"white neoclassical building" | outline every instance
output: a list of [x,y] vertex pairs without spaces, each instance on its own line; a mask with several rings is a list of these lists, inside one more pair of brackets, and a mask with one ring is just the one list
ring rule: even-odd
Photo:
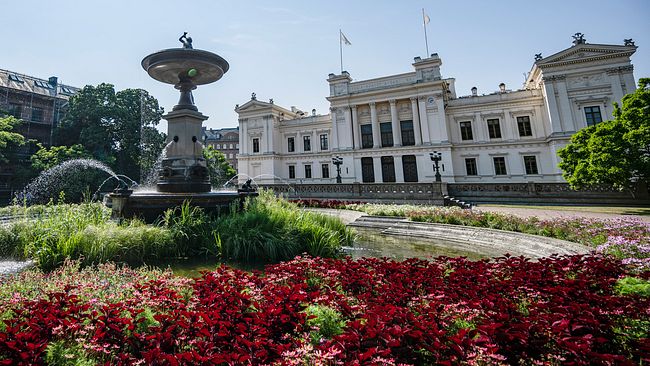
[[457,96],[454,78],[444,77],[441,71],[442,60],[436,53],[425,59],[415,58],[412,72],[355,82],[346,71],[339,75],[330,74],[327,80],[330,86],[330,114],[305,113],[294,108],[287,109],[270,102],[259,101],[254,94],[249,102],[235,108],[239,115],[240,147],[238,158],[239,173],[242,180],[249,176],[262,185],[286,182],[308,184],[335,183],[337,172],[331,161],[336,155],[342,158],[341,173],[342,183],[434,182],[435,169],[429,154],[434,151],[441,153],[440,172],[444,183],[539,183],[564,182],[559,169],[557,151],[568,143],[571,135],[585,126],[612,118],[613,104],[636,88],[630,57],[637,49],[632,40],[625,40],[623,45],[588,44],[582,34],[575,34],[572,47],[546,57],[537,56],[523,88],[509,91],[502,83],[498,92],[479,96],[474,87],[471,95]]

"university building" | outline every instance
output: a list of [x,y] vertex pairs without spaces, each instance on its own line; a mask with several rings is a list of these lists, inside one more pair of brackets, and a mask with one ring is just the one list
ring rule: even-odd
[[237,162],[237,155],[239,151],[239,127],[232,128],[210,129],[203,127],[203,138],[204,146],[211,146],[224,154],[227,161],[236,171],[238,167]]
[[469,95],[459,95],[455,88],[455,79],[442,75],[442,59],[435,53],[426,58],[415,57],[411,72],[355,82],[349,73],[329,74],[327,81],[330,87],[330,113],[325,116],[284,108],[273,103],[258,100],[254,94],[249,102],[235,108],[239,118],[240,144],[238,162],[240,177],[251,176],[261,185],[286,183],[315,185],[336,183],[337,174],[332,157],[342,157],[341,178],[342,184],[367,183],[430,183],[435,181],[436,170],[432,161],[432,152],[440,156],[438,171],[442,182],[466,189],[481,189],[476,185],[484,185],[564,183],[558,164],[557,152],[569,142],[571,135],[583,127],[613,118],[613,103],[637,89],[630,59],[637,49],[632,40],[625,40],[621,45],[587,44],[583,34],[577,33],[571,47],[545,57],[537,55],[522,89],[511,90],[501,83],[497,92],[481,95],[474,87]]

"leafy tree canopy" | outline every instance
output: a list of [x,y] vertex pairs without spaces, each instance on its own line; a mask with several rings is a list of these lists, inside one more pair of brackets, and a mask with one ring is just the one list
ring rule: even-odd
[[648,184],[650,176],[650,78],[641,78],[639,82],[639,88],[634,92],[623,97],[621,106],[615,103],[614,120],[608,121],[582,129],[572,136],[571,143],[559,151],[559,155],[562,159],[559,166],[563,171],[563,176],[573,188],[580,188],[601,184],[611,185],[620,189],[632,189],[638,181]]
[[236,170],[228,163],[224,154],[220,151],[215,149],[211,146],[208,146],[203,149],[203,154],[206,161],[209,172],[211,184],[214,187],[220,187],[237,174]]
[[91,154],[87,151],[84,148],[81,144],[76,144],[72,146],[53,146],[49,149],[40,144],[37,144],[38,150],[30,158],[33,168],[39,171],[47,170],[63,162],[74,159],[87,158],[92,158]]
[[136,180],[140,180],[141,172],[150,169],[164,146],[164,135],[156,130],[155,126],[159,123],[164,110],[159,106],[158,101],[146,91],[141,89],[128,89],[116,92],[112,84],[103,83],[96,86],[86,86],[71,98],[68,113],[55,132],[55,138],[58,145],[70,146],[80,144],[97,159],[109,164],[116,172],[127,175]]
[[14,131],[22,124],[22,120],[18,119],[14,117],[0,114],[0,162],[5,163],[9,162],[9,155],[11,150],[24,144],[25,140],[24,136]]

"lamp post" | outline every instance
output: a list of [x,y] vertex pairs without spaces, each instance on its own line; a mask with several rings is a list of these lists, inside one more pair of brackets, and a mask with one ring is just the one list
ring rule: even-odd
[[341,166],[343,162],[343,158],[339,156],[334,156],[336,157],[332,157],[332,161],[334,165],[335,165],[337,169],[337,173],[336,182],[338,183],[342,183],[341,173],[341,169],[340,166]]
[[429,154],[431,159],[434,163],[435,175],[435,181],[437,182],[441,182],[441,177],[439,169],[439,163],[442,159],[442,155],[440,152],[434,151],[433,152]]

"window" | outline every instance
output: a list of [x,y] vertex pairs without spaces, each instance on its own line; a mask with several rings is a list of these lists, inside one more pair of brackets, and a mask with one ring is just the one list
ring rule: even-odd
[[474,176],[478,175],[477,168],[477,163],[475,158],[466,158],[465,161],[466,171],[466,175],[470,176]]
[[52,85],[51,85],[47,82],[39,80],[34,80],[34,82],[35,86],[46,89],[52,89]]
[[9,105],[9,111],[8,109],[9,114],[15,117],[20,119],[22,116],[22,106],[21,104],[11,103]]
[[216,149],[221,149],[221,145],[220,144],[216,144]]
[[370,124],[361,125],[362,144],[362,148],[371,148],[373,147],[372,128],[371,124]]
[[602,118],[599,106],[593,106],[589,107],[584,107],[585,114],[587,126],[592,126],[597,124],[598,123],[602,122]]
[[523,156],[526,173],[526,174],[531,175],[539,174],[537,165],[536,160],[536,156]]
[[471,123],[470,121],[466,121],[464,122],[460,122],[459,125],[460,125],[461,137],[462,140],[473,140],[473,137]]
[[530,122],[530,117],[528,116],[523,116],[521,117],[517,117],[517,123],[519,134],[521,137],[528,136],[532,136],[532,130]]
[[229,153],[229,158],[231,159],[235,158],[234,157],[233,153]]
[[307,152],[307,151],[311,151],[311,143],[310,136],[303,136],[304,151]]
[[63,94],[70,95],[74,93],[74,92],[71,88],[67,86],[61,85],[60,88],[61,93]]
[[490,139],[493,139],[502,138],[500,128],[499,119],[488,119],[487,122],[488,130]]
[[295,150],[295,141],[294,137],[289,137],[287,141],[288,145],[288,152],[294,152]]
[[418,176],[416,158],[414,155],[404,155],[402,157],[403,173],[405,182],[418,182]]
[[391,147],[394,145],[393,138],[392,129],[392,125],[391,121],[386,123],[381,123],[380,125],[381,139],[381,146],[384,147]]
[[394,165],[394,158],[391,156],[386,156],[382,157],[381,156],[382,179],[383,182],[394,182],[396,181]]
[[312,178],[312,174],[311,165],[306,165],[304,166],[305,174],[305,178]]
[[321,134],[320,137],[320,147],[321,151],[327,150],[329,149],[328,144],[328,135],[326,134]]
[[321,165],[322,171],[322,178],[329,178],[329,165],[327,164],[323,164]]
[[365,158],[361,158],[362,172],[362,181],[365,183],[373,183],[375,182],[374,173],[374,169],[373,158],[369,157],[363,157]]
[[44,110],[41,108],[32,108],[32,113],[31,120],[35,122],[43,122],[44,118]]
[[253,151],[254,153],[258,153],[259,151],[259,138],[253,138]]
[[507,175],[507,171],[506,166],[505,157],[495,157],[493,158],[495,173],[495,175]]
[[22,83],[24,82],[23,78],[15,74],[9,74],[9,80],[17,82]]
[[289,168],[289,179],[295,179],[295,166],[291,165],[287,168]]
[[404,121],[400,121],[400,123],[402,143],[403,146],[408,146],[415,145],[413,122],[412,120],[406,120]]
[[233,149],[233,147],[234,149],[233,144],[229,144],[229,149]]
[[239,149],[239,145],[238,142],[236,145],[236,149]]

